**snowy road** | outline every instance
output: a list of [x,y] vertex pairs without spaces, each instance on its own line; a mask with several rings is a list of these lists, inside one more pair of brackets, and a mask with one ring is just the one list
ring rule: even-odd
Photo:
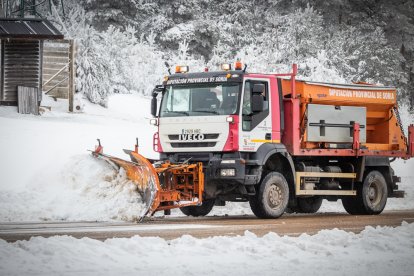
[[264,220],[251,216],[231,216],[198,218],[186,217],[154,218],[139,224],[122,222],[113,223],[109,222],[53,222],[31,223],[0,223],[0,238],[9,241],[23,240],[35,236],[49,237],[56,235],[69,235],[77,238],[86,237],[102,240],[117,237],[130,237],[137,235],[144,237],[156,236],[166,239],[174,239],[187,234],[197,238],[202,238],[216,236],[229,236],[242,235],[247,230],[261,237],[270,232],[274,232],[280,235],[298,236],[303,233],[314,234],[323,229],[332,229],[336,228],[347,231],[358,233],[368,226],[399,226],[404,221],[408,223],[414,223],[414,209],[405,211],[389,211],[377,216],[351,216],[346,214],[328,213],[309,215],[286,215],[279,219],[273,220]]

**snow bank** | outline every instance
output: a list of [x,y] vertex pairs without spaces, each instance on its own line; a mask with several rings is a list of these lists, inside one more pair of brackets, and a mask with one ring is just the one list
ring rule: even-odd
[[414,224],[403,223],[401,227],[368,227],[359,234],[350,233],[340,230],[324,230],[313,236],[304,234],[298,237],[280,236],[272,232],[260,238],[247,230],[243,236],[231,237],[222,236],[200,239],[186,236],[170,241],[159,238],[146,238],[137,236],[130,238],[120,238],[109,239],[103,242],[87,238],[77,239],[66,236],[59,236],[48,238],[35,237],[29,240],[10,243],[0,240],[0,275],[47,275],[51,274],[68,275],[178,275],[274,275],[278,274],[291,275],[364,275],[412,275],[414,268],[412,258],[414,254]]
[[47,184],[40,183],[29,191],[15,192],[6,191],[0,194],[0,200],[3,210],[1,211],[2,219],[7,221],[24,220],[96,220],[100,221],[111,220],[136,220],[144,208],[141,198],[134,184],[126,178],[125,172],[116,170],[103,160],[97,160],[89,155],[73,156],[65,165],[65,170],[55,174],[49,172]]
[[156,157],[152,149],[152,136],[153,130],[145,117],[149,112],[149,100],[135,95],[114,95],[110,100],[108,109],[86,103],[84,114],[67,114],[67,101],[54,102],[47,98],[42,104],[52,106],[52,111],[39,116],[17,114],[15,107],[0,107],[0,124],[4,131],[0,131],[0,165],[1,171],[0,192],[0,221],[77,220],[134,220],[140,213],[141,207],[140,198],[133,185],[127,181],[124,175],[117,175],[111,167],[101,160],[93,159],[87,149],[94,149],[96,138],[101,137],[105,153],[127,158],[122,149],[126,148],[133,149],[136,137],[140,138],[141,152],[147,156]]

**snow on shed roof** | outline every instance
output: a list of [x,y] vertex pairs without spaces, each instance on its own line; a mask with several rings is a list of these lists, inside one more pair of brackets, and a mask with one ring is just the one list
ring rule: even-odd
[[48,20],[44,19],[33,19],[21,18],[17,19],[8,18],[4,19],[0,19],[0,39],[9,38],[37,39],[62,39],[64,38],[63,34],[58,31]]

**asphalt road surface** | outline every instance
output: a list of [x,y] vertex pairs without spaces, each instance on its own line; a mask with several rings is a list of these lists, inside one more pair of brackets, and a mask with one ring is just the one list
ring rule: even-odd
[[403,221],[414,223],[414,210],[407,211],[388,211],[376,216],[352,216],[344,213],[298,214],[285,215],[278,219],[259,219],[253,216],[224,216],[195,218],[191,217],[160,217],[147,219],[140,223],[122,222],[39,222],[0,223],[0,238],[10,242],[26,239],[36,236],[48,237],[58,235],[70,235],[78,238],[87,237],[102,240],[116,237],[120,238],[131,237],[135,235],[158,237],[166,239],[172,239],[187,235],[202,238],[214,236],[229,236],[242,235],[247,230],[261,237],[269,232],[274,232],[280,235],[298,236],[303,233],[314,234],[323,229],[332,229],[336,228],[357,233],[361,231],[367,226],[399,226]]

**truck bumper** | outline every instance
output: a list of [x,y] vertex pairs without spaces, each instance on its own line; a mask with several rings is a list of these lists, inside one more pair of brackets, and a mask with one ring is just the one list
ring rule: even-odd
[[[225,182],[232,183],[236,183],[246,185],[253,185],[258,184],[259,180],[257,175],[250,175],[246,173],[246,164],[244,159],[238,158],[233,158],[229,159],[225,159],[211,160],[208,165],[206,169],[206,180],[209,181]],[[233,172],[235,174],[228,175]]]
[[220,154],[206,153],[183,153],[165,154],[161,154],[161,160],[169,160],[172,162],[182,162],[188,159],[190,163],[201,162],[203,163],[206,184],[211,182],[220,183],[250,185],[256,185],[260,180],[258,174],[253,174],[251,175],[247,173],[246,164],[245,160],[240,152],[233,153],[226,153]]

